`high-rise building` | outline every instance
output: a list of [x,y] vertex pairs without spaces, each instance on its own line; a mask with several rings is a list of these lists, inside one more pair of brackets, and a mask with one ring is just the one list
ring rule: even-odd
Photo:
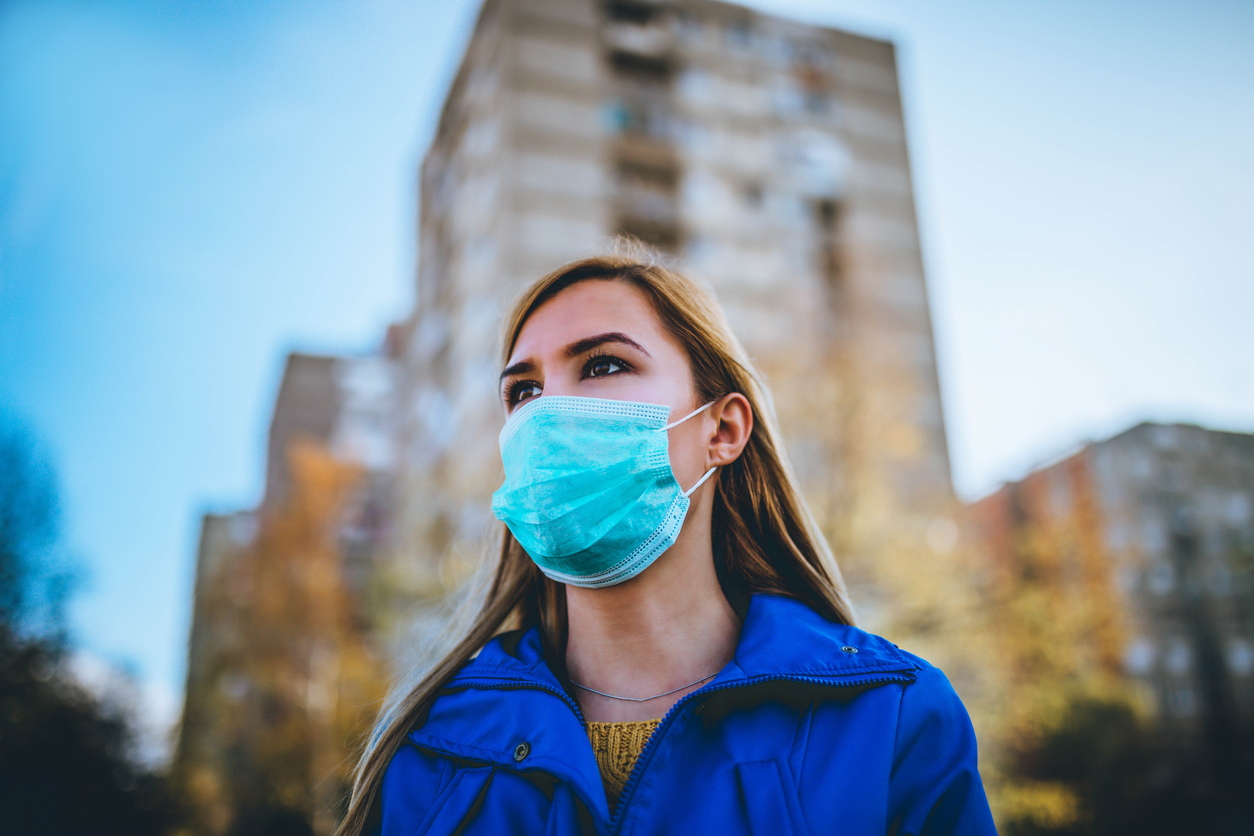
[[1052,595],[1052,620],[1072,622],[1065,652],[1078,668],[1109,673],[1138,684],[1156,710],[1159,730],[1181,743],[1219,746],[1254,730],[1254,435],[1206,430],[1195,426],[1145,424],[1082,448],[973,504],[970,512],[988,547],[992,588],[997,595],[1026,573],[1035,594]]
[[381,357],[332,357],[289,354],[271,421],[265,496],[256,511],[204,515],[198,555],[185,698],[174,772],[188,817],[186,832],[211,836],[233,832],[277,832],[301,822],[329,834],[347,790],[347,749],[368,724],[387,679],[386,651],[378,637],[387,631],[374,595],[390,512],[394,454],[391,428],[393,379],[390,362]]
[[487,500],[502,477],[495,438],[504,417],[496,390],[499,321],[507,304],[527,283],[570,259],[603,250],[616,234],[627,233],[672,256],[715,288],[738,335],[773,387],[778,417],[807,497],[837,550],[863,616],[874,627],[889,619],[893,595],[877,568],[926,553],[929,527],[951,543],[953,495],[894,50],[890,42],[787,20],[712,0],[486,0],[422,166],[420,252],[415,312],[401,337],[403,463],[396,552],[413,589],[441,590],[437,577],[455,581],[479,555],[492,520]]

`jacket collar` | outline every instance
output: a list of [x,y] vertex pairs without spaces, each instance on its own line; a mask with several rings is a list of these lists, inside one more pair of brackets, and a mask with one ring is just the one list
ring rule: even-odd
[[[733,659],[709,684],[730,683],[743,679],[804,677],[822,680],[881,673],[912,671],[921,667],[920,661],[883,639],[852,626],[831,623],[800,602],[780,595],[757,593],[750,600]],[[540,686],[563,689],[544,658],[538,627],[495,638],[449,682],[449,687],[463,687],[476,680],[512,680],[523,686],[529,680]]]

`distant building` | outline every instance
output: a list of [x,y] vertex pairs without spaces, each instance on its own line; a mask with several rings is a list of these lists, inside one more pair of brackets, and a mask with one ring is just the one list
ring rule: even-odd
[[1138,682],[1156,705],[1162,731],[1182,742],[1220,739],[1241,730],[1254,731],[1254,435],[1207,430],[1194,426],[1143,424],[1105,441],[1093,443],[973,504],[972,519],[988,545],[994,573],[1004,580],[1031,561],[1035,584],[1061,589],[1059,616],[1083,618],[1082,640],[1067,649],[1095,670],[1103,669]]
[[287,455],[293,441],[304,439],[323,445],[339,459],[359,464],[374,473],[387,473],[395,468],[393,417],[394,368],[387,358],[373,356],[351,357],[320,356],[294,353],[288,355],[270,426],[264,506],[280,504],[289,493],[291,477]]
[[256,517],[252,511],[229,514],[205,514],[202,521],[196,567],[192,628],[189,638],[185,695],[174,767],[180,790],[193,807],[198,826],[194,833],[213,834],[225,833],[231,822],[233,807],[225,777],[230,772],[231,748],[236,741],[226,733],[227,718],[221,708],[222,701],[243,699],[247,685],[233,662],[239,658],[247,639],[247,624],[241,607],[234,602],[245,594],[245,553],[256,535]]
[[174,771],[190,810],[189,832],[210,836],[248,828],[282,828],[284,816],[312,823],[319,832],[329,832],[346,789],[346,748],[353,732],[361,731],[386,679],[379,610],[374,595],[393,491],[392,370],[388,360],[376,357],[342,358],[292,354],[287,359],[271,425],[265,496],[258,510],[204,517],[198,554],[185,702]]
[[395,576],[412,590],[438,593],[478,560],[493,522],[488,498],[502,477],[496,439],[504,415],[496,391],[497,331],[505,305],[528,283],[567,260],[600,251],[617,233],[628,233],[682,260],[715,287],[739,336],[772,385],[783,431],[807,496],[859,594],[856,601],[869,623],[883,625],[893,598],[877,571],[890,557],[926,553],[928,527],[949,526],[954,501],[893,44],[706,0],[486,0],[422,166],[420,252],[415,312],[399,337],[402,457]]

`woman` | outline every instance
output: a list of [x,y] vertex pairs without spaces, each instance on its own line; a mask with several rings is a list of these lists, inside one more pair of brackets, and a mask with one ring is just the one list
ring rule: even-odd
[[767,393],[709,291],[656,264],[615,256],[576,261],[539,280],[517,300],[505,321],[501,391],[506,419],[500,441],[506,481],[493,496],[493,513],[505,523],[491,587],[472,627],[452,652],[385,714],[361,763],[343,834],[659,833],[776,834],[993,833],[994,829],[976,765],[976,745],[968,715],[944,676],[926,662],[856,628],[837,567],[785,464]]

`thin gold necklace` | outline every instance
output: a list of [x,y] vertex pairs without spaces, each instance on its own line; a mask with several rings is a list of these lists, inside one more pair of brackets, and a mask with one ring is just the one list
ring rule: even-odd
[[675,693],[696,684],[707,681],[717,675],[717,673],[713,673],[695,681],[663,693],[644,698],[635,698],[608,694],[578,683],[571,679],[571,684],[583,690],[609,698],[622,701],[638,702],[645,702]]

